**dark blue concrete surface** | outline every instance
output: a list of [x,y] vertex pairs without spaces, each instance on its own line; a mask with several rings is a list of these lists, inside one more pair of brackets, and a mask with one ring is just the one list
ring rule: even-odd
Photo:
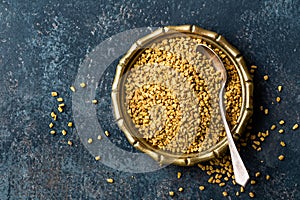
[[[257,170],[272,176],[269,182],[260,177],[256,186],[247,186],[246,191],[254,190],[258,199],[300,199],[299,182],[300,131],[293,132],[290,128],[296,122],[300,123],[300,74],[299,70],[300,12],[300,4],[298,0],[242,1],[140,1],[136,0],[118,1],[56,1],[2,0],[0,4],[0,199],[169,199],[168,190],[177,191],[178,187],[184,187],[184,193],[176,192],[174,199],[222,199],[222,191],[227,189],[232,199],[249,199],[246,193],[237,198],[234,194],[239,188],[229,184],[224,188],[207,184],[207,175],[196,167],[187,168],[170,166],[154,172],[141,174],[124,173],[107,167],[96,161],[83,146],[75,130],[67,129],[71,133],[66,136],[58,135],[54,136],[50,135],[48,125],[51,120],[49,113],[55,108],[56,102],[50,95],[51,90],[57,90],[66,100],[67,107],[56,126],[60,130],[72,117],[70,86],[75,79],[79,65],[83,60],[85,55],[102,41],[115,34],[132,28],[187,24],[194,24],[217,32],[223,35],[242,52],[249,65],[254,64],[259,67],[255,77],[255,100],[254,131],[264,131],[272,124],[283,118],[286,122],[284,135],[273,132],[262,146],[263,151],[258,153],[250,148],[244,148],[242,156],[252,175]],[[113,79],[116,61],[107,71],[101,82],[98,94],[103,100],[98,106],[98,115],[100,123],[112,133],[112,141],[124,149],[132,150],[113,121],[110,98],[111,83]],[[280,83],[284,88],[281,94],[282,100],[281,104],[273,103],[277,95],[276,88]],[[264,116],[259,111],[260,104],[270,108],[270,115]],[[285,162],[279,162],[277,156],[282,153],[286,155]],[[115,183],[110,185],[105,182],[108,177],[114,177]],[[199,192],[198,185],[205,185],[207,190]],[[269,74],[270,80],[266,82],[262,78],[264,74]],[[282,139],[287,145],[284,149],[278,145]],[[177,181],[177,171],[181,171],[184,176]],[[66,144],[69,139],[75,144],[71,148]]]

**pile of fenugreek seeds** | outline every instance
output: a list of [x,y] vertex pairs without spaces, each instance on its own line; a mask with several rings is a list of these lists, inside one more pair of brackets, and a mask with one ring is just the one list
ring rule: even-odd
[[[187,37],[179,37],[164,40],[153,44],[143,52],[127,73],[125,84],[126,103],[127,111],[130,116],[140,135],[153,146],[159,149],[174,153],[188,153],[201,152],[213,146],[225,136],[225,133],[219,110],[219,94],[221,78],[220,73],[215,70],[209,57],[203,53],[195,51],[198,44],[207,44],[202,39]],[[227,70],[228,78],[225,97],[226,101],[226,105],[227,119],[231,127],[235,125],[240,114],[242,98],[241,95],[241,85],[237,71],[230,59],[223,52],[218,49],[208,45],[217,53],[222,60]]]
[[[157,148],[175,153],[186,153],[199,152],[216,143],[225,135],[218,110],[216,92],[219,88],[219,74],[214,71],[206,55],[200,54],[192,47],[205,42],[199,39],[185,38],[181,37],[165,40],[154,44],[143,52],[128,74],[125,86],[126,90],[126,108],[141,136],[151,144]],[[236,185],[230,155],[226,155],[205,163],[198,164],[199,168],[207,173],[208,177],[207,183],[202,183],[199,187],[200,192],[205,190],[209,184],[216,184],[224,189],[222,193],[223,197],[235,195],[239,196],[246,192],[246,188],[240,187],[234,191],[225,187],[229,183]],[[241,84],[236,69],[224,53],[208,44],[221,58],[227,70],[228,80],[225,94],[227,118],[231,127],[235,125],[239,116],[241,107]],[[248,145],[258,152],[262,151],[262,144],[271,133],[286,134],[286,123],[282,118],[267,130],[256,133],[251,132],[251,121],[247,128],[246,133],[236,142],[238,149]],[[64,100],[57,91],[52,91],[51,95],[57,103],[57,107],[49,114],[52,119],[49,125],[51,135],[56,135],[59,129],[64,138],[67,134],[67,128],[56,127],[59,114],[64,112],[65,105]],[[270,181],[271,175],[257,171],[248,171],[251,177],[250,184],[255,185],[264,179]],[[170,188],[168,195],[172,196],[184,192],[184,187]],[[284,87],[280,85],[276,88],[278,96],[273,100],[281,104],[280,94]],[[269,115],[269,109],[260,105],[260,109],[265,115]],[[113,184],[117,181],[109,176],[105,181],[109,184]],[[101,134],[96,138],[88,138],[87,144],[93,143],[93,139],[101,140]],[[184,173],[176,171],[176,175],[179,180],[184,177]],[[284,149],[288,144],[282,140],[277,143]],[[294,131],[299,130],[299,126],[296,122],[290,129]],[[249,73],[254,74],[257,67],[252,65]],[[88,86],[83,82],[77,86],[83,89]],[[282,161],[286,158],[280,153],[277,160]],[[70,128],[74,126],[70,120],[65,125]],[[248,194],[251,198],[255,197],[255,193],[251,190]],[[264,75],[264,81],[268,81],[270,76]],[[73,142],[68,140],[67,144],[73,147]],[[100,156],[94,156],[96,161],[101,160]],[[76,92],[75,87],[71,85],[70,90]],[[98,100],[94,99],[90,103],[97,104]],[[108,137],[110,133],[106,130],[104,134]]]

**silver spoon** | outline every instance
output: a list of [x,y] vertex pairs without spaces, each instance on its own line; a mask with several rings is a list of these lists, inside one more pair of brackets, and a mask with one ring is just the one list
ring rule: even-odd
[[249,175],[243,162],[240,156],[235,144],[228,124],[226,118],[226,112],[224,102],[224,97],[225,87],[227,80],[227,73],[225,67],[217,54],[210,48],[204,45],[199,44],[196,48],[196,52],[207,53],[209,57],[208,57],[212,62],[214,67],[217,71],[221,72],[222,79],[221,88],[219,94],[219,98],[220,112],[227,136],[228,143],[232,161],[233,169],[235,177],[235,180],[239,185],[244,186],[246,185],[249,179]]

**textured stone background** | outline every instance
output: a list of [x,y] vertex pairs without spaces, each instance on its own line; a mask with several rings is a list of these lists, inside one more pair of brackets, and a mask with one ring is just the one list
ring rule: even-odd
[[[87,53],[105,39],[117,33],[136,27],[194,24],[217,32],[223,35],[242,52],[248,63],[259,66],[255,80],[255,100],[254,131],[265,131],[271,124],[286,119],[286,132],[282,135],[274,132],[262,146],[263,151],[258,153],[250,148],[244,148],[242,156],[252,173],[259,169],[263,174],[270,174],[272,178],[267,182],[262,178],[258,179],[258,184],[254,186],[247,185],[247,191],[254,190],[257,195],[256,199],[300,199],[299,182],[300,131],[293,132],[289,129],[295,122],[299,123],[300,91],[299,53],[300,29],[300,4],[298,0],[248,1],[244,0],[236,1],[160,1],[156,0],[142,1],[135,0],[117,1],[79,1],[31,1],[1,0],[0,5],[0,185],[0,199],[149,199],[169,199],[168,190],[177,190],[179,186],[185,189],[183,193],[176,192],[175,199],[222,199],[222,190],[229,190],[230,199],[248,199],[247,193],[237,198],[234,194],[238,188],[229,184],[221,189],[217,186],[206,185],[207,175],[196,167],[185,168],[174,166],[169,166],[158,171],[142,174],[132,174],[113,170],[96,161],[83,146],[75,130],[69,130],[70,134],[65,137],[58,135],[54,136],[50,135],[48,125],[51,120],[49,114],[56,103],[50,95],[51,90],[58,90],[65,98],[68,106],[56,127],[63,127],[66,122],[72,119],[71,100],[69,86],[75,79],[78,67]],[[125,149],[132,150],[112,120],[109,95],[116,62],[107,71],[100,84],[99,94],[103,100],[98,109],[98,116],[102,125],[112,133],[112,141]],[[273,104],[277,95],[276,89],[278,84],[283,85],[282,102]],[[269,106],[270,114],[266,117],[259,112],[259,105]],[[116,184],[108,185],[105,180],[109,177],[114,177]],[[286,155],[285,162],[279,162],[276,157],[282,153]],[[278,145],[282,139],[288,144],[284,149]],[[183,171],[183,179],[177,180],[177,171]],[[200,192],[198,188],[200,184],[207,186],[205,191]],[[264,74],[269,74],[270,80],[266,82],[262,78]],[[70,147],[66,144],[67,140],[73,140],[74,146]]]

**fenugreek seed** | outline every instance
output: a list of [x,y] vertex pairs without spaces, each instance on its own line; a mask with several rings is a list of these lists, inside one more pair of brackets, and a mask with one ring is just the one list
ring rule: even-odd
[[105,134],[108,138],[110,135],[111,134],[107,131],[105,131]]
[[219,184],[220,182],[221,184],[221,180],[217,179],[216,178],[215,183]]
[[49,125],[49,128],[53,128],[54,126],[53,122],[52,124],[51,122]]
[[280,144],[282,147],[285,147],[286,145],[284,141],[281,141]]
[[279,123],[281,125],[285,124],[285,121],[284,120],[280,120]]
[[263,111],[264,110],[263,106],[260,106],[260,110]]
[[260,148],[259,146],[257,149],[258,152],[262,150],[261,146]]
[[70,141],[67,142],[69,146],[72,146],[73,142],[72,144],[72,141],[68,140]]
[[94,141],[93,140],[92,138],[89,138],[87,142],[90,144]]
[[240,188],[240,192],[243,193],[245,191],[244,187],[241,186]]
[[61,114],[63,112],[63,108],[62,107],[58,107],[58,110]]
[[228,181],[230,179],[228,177],[224,177],[224,181]]
[[276,125],[272,125],[270,129],[273,130],[277,129],[276,128]]
[[266,175],[265,179],[268,180],[270,180],[270,175]]
[[109,183],[114,183],[114,179],[110,178],[108,178],[107,181]]
[[284,133],[284,131],[285,130],[281,129],[278,131],[280,134]]
[[50,114],[52,118],[56,121],[57,120],[57,116],[54,112],[50,112],[52,113]]
[[64,101],[62,97],[58,97],[60,98],[57,98],[58,103],[59,102],[63,102]]
[[181,172],[178,172],[177,174],[177,178],[180,179],[182,175]]
[[260,172],[256,172],[255,175],[255,177],[260,177],[261,173]]
[[251,69],[257,69],[257,66],[253,65],[252,64]]
[[260,141],[264,142],[263,141],[266,139],[264,137],[260,137]]
[[203,191],[204,189],[205,191],[205,186],[199,186],[199,190]]
[[241,195],[240,194],[237,190],[236,195],[237,196]]
[[281,100],[281,98],[280,97],[276,97],[276,101],[279,103]]
[[218,185],[221,187],[225,186],[225,183],[223,182]]
[[255,180],[251,180],[250,183],[251,185],[255,185],[256,183],[256,181]]
[[95,99],[93,100],[92,101],[93,104],[97,104],[98,102],[99,101]]
[[266,82],[269,78],[268,75],[266,75],[263,77]]
[[97,161],[99,161],[101,159],[100,156],[96,156],[95,159]]
[[86,83],[82,82],[81,84],[80,82],[80,87],[85,88],[86,87]]
[[294,124],[292,128],[292,130],[294,130],[298,129],[299,125],[298,124]]
[[62,130],[61,132],[63,136],[64,134],[64,137],[67,133],[67,131],[66,130]]
[[258,141],[253,141],[254,144],[258,146],[260,145],[260,142]]
[[70,86],[70,90],[73,92],[76,92],[76,90],[74,86]]
[[57,106],[61,107],[64,107],[65,105],[66,104],[62,103]]
[[214,177],[210,177],[208,180],[209,183],[212,183],[214,179]]
[[256,195],[252,192],[249,192],[249,196],[252,198],[256,197],[254,196]]
[[267,115],[268,115],[269,111],[267,108],[264,110],[264,114]]
[[278,155],[278,159],[281,161],[284,160],[285,156],[284,155],[280,155],[279,157]]
[[224,195],[222,196],[227,197],[228,195],[229,194],[225,191],[221,193]]
[[73,123],[72,122],[68,122],[68,125],[66,126],[71,127],[73,126]]
[[169,196],[173,197],[174,195],[174,191],[169,191]]
[[101,134],[100,136],[99,134],[97,137],[98,140],[101,140],[102,138]]
[[58,93],[56,92],[51,92],[51,96],[54,97],[58,96]]
[[280,84],[278,87],[278,91],[281,92],[282,90],[282,86]]
[[50,133],[51,134],[53,135],[57,133],[56,132],[55,130],[51,130]]
[[183,190],[183,188],[181,187],[177,190],[180,192],[184,191]]

